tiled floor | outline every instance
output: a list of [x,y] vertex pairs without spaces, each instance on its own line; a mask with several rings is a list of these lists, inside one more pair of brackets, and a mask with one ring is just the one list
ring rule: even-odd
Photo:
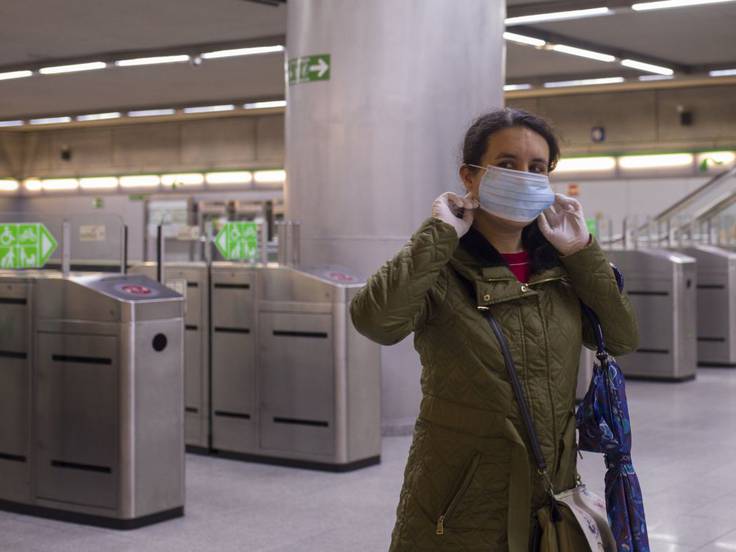
[[[406,437],[384,438],[383,464],[348,474],[332,474],[244,463],[189,455],[187,459],[187,517],[127,533],[67,524],[0,512],[0,551],[116,552],[129,551],[307,552],[386,551],[410,438]],[[736,551],[736,370],[700,370],[697,382],[681,384],[630,382],[628,389],[634,429],[634,458],[644,489],[652,548],[656,552],[713,552]],[[580,464],[583,477],[589,486],[602,493],[603,469],[601,457],[587,454]]]

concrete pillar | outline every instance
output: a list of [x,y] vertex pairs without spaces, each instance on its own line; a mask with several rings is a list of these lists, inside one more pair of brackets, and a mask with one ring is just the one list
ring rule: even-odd
[[[287,85],[286,144],[287,183],[285,190],[287,217],[301,222],[303,265],[341,265],[366,278],[395,253],[430,213],[431,201],[443,191],[460,189],[457,173],[464,132],[476,116],[503,105],[505,0],[293,0],[288,3],[287,59],[320,54],[331,55],[329,80]],[[419,360],[410,339],[382,351],[382,418],[385,433],[405,432],[413,423],[421,396]]]

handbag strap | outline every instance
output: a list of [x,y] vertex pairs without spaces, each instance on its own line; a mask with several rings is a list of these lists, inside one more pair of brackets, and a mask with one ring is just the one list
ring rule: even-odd
[[507,339],[503,333],[498,322],[488,309],[484,313],[487,321],[498,341],[500,346],[511,385],[520,410],[523,422],[526,428],[539,473],[544,477],[548,487],[549,492],[554,496],[554,490],[548,472],[546,461],[542,452],[538,437],[528,405],[516,370]]

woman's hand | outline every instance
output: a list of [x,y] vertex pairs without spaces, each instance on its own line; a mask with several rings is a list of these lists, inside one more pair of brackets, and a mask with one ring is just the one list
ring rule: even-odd
[[555,203],[541,214],[538,218],[539,227],[543,234],[561,255],[565,256],[573,254],[587,246],[591,238],[580,203],[574,199],[559,193],[555,195]]
[[463,197],[451,192],[446,192],[434,200],[432,207],[432,216],[449,224],[454,227],[459,238],[466,234],[473,222],[473,210],[477,208],[480,204],[475,200],[471,199],[470,194]]

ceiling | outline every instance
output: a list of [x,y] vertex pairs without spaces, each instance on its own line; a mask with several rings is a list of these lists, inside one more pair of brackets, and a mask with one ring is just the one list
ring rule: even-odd
[[[166,53],[194,53],[238,45],[283,44],[286,27],[286,5],[276,0],[271,4],[243,0],[63,0],[25,0],[21,2],[0,2],[0,72],[23,68],[138,55],[154,55]],[[76,114],[138,108],[201,105],[241,99],[279,98],[284,96],[282,53],[204,61],[199,67],[189,63],[109,69],[63,75],[49,75],[0,81],[0,120],[37,116]],[[509,31],[618,55],[670,64],[685,73],[700,74],[712,67],[736,67],[736,2],[706,6],[635,13],[618,0],[507,0],[509,15],[554,9],[608,5],[614,8],[614,15],[510,27]],[[636,77],[644,73],[612,63],[605,63],[507,42],[507,83],[539,83],[550,80],[611,76]]]

